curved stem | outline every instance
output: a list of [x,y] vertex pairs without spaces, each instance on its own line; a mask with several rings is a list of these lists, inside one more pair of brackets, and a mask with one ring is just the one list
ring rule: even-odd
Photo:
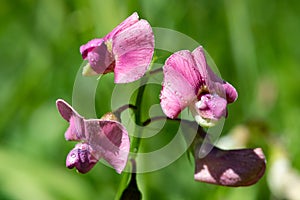
[[[150,118],[143,122],[143,126],[147,126],[148,125],[152,122],[163,120],[175,121],[178,122],[183,123],[187,125],[197,124],[196,123],[195,121],[190,121],[185,119],[175,118],[173,119],[168,117],[162,116],[155,116],[157,117]],[[198,135],[199,137],[203,139],[205,138],[207,133],[206,132],[201,126],[197,125],[198,131],[197,129]]]
[[166,120],[164,119],[171,121],[184,122],[182,123],[190,124],[195,123],[194,121],[184,120],[186,119],[174,118],[174,119],[164,116],[155,116],[157,117],[150,118],[143,122],[143,126],[147,126],[148,125],[152,122],[162,120]]
[[120,117],[121,113],[127,109],[129,109],[129,108],[134,110],[138,108],[134,105],[132,104],[126,104],[120,107],[111,113],[113,113],[120,121]]

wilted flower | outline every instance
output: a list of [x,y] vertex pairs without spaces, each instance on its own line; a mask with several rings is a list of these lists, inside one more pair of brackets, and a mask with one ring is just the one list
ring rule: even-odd
[[88,60],[88,64],[83,68],[83,75],[90,75],[105,74],[113,71],[115,75],[115,83],[125,83],[135,81],[143,76],[148,68],[151,62],[154,50],[154,38],[151,26],[147,21],[143,19],[139,20],[139,15],[135,12],[103,38],[90,40],[87,44],[81,46],[80,49],[83,59]]
[[69,141],[80,141],[73,150],[71,150],[66,159],[66,166],[69,168],[76,168],[79,172],[84,173],[88,172],[97,162],[98,160],[102,158],[108,162],[118,173],[122,172],[126,165],[129,152],[130,144],[128,134],[125,128],[122,124],[115,120],[112,114],[108,115],[100,119],[85,119],[81,116],[67,103],[63,100],[59,99],[56,102],[57,107],[62,117],[71,124],[65,133],[65,139]]
[[262,149],[258,148],[254,149],[247,149],[225,150],[220,149],[214,146],[211,151],[203,158],[198,158],[198,152],[201,146],[197,145],[195,152],[195,172],[194,177],[196,181],[199,181],[218,185],[235,187],[242,186],[248,186],[256,183],[264,174],[266,166],[265,156],[264,155]]
[[163,68],[164,76],[163,87],[161,93],[161,107],[166,115],[171,118],[176,118],[183,109],[189,107],[197,122],[199,124],[206,127],[213,126],[221,118],[227,116],[227,104],[234,102],[237,98],[237,92],[233,86],[220,78],[215,74],[207,64],[203,48],[200,46],[192,52],[185,50],[179,51],[173,54],[167,59]]

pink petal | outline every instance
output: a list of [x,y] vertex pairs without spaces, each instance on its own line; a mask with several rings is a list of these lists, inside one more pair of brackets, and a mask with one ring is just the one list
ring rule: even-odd
[[63,118],[69,122],[72,115],[76,115],[80,116],[68,103],[61,99],[59,99],[56,101],[56,105],[59,112]]
[[96,39],[91,40],[87,43],[81,46],[80,47],[80,52],[82,55],[83,59],[86,59],[88,53],[94,49],[95,47],[100,46],[103,42],[104,41],[101,37],[100,39],[96,38]]
[[191,52],[187,50],[183,50],[175,53],[170,56],[167,60],[165,64],[164,68],[171,68],[183,77],[186,80],[181,84],[183,85],[187,83],[193,87],[194,93],[195,94],[197,94],[199,89],[203,84],[202,77],[197,68],[196,63],[193,56]]
[[112,44],[113,52],[115,56],[116,61],[115,70],[114,68],[115,76],[115,83],[125,83],[134,81],[142,77],[145,73],[150,65],[152,58],[154,50],[154,38],[151,26],[146,20],[141,20],[121,31],[113,37]]
[[167,60],[163,68],[164,74],[163,88],[161,92],[161,105],[162,109],[167,116],[171,118],[177,117],[180,112],[197,98],[198,91],[202,84],[200,73],[198,71],[195,66],[196,66],[194,59],[191,53],[186,50],[182,50],[171,55]]
[[183,75],[179,73],[169,65],[165,65],[164,68],[164,74],[163,89],[162,87],[160,98],[161,102],[160,102],[162,109],[166,116],[170,117],[171,118],[176,118],[182,110],[190,104],[190,102],[197,98],[195,93],[195,89],[186,80],[183,76]]
[[208,73],[207,68],[209,68],[207,64],[205,55],[204,50],[202,46],[199,46],[192,52],[193,58],[195,62],[195,66],[197,71],[200,73],[201,79],[201,80],[205,85],[210,86],[210,78]]
[[127,131],[120,123],[116,121],[100,120],[85,120],[86,127],[85,125],[86,130],[89,134],[88,138],[88,142],[93,150],[93,155],[97,158],[103,157],[109,164],[113,166],[118,173],[122,172],[126,165],[129,153],[130,147],[130,143]]
[[202,95],[200,101],[196,103],[197,110],[199,111],[199,115],[202,117],[207,119],[218,120],[222,117],[225,117],[226,115],[226,111],[227,103],[225,99],[218,96],[218,95],[204,94],[206,95]]
[[237,93],[234,87],[230,84],[223,80],[215,74],[207,63],[206,60],[204,50],[202,46],[200,46],[194,50],[192,54],[193,54],[195,60],[197,65],[197,69],[198,69],[201,75],[202,79],[204,83],[207,87],[210,93],[216,93],[221,97],[223,97],[227,99],[228,103],[230,103],[234,102],[237,98]]
[[66,132],[65,133],[65,139],[67,140],[71,140],[76,141],[83,140],[85,139],[84,124],[84,120],[68,103],[61,99],[59,99],[56,101],[56,105],[58,110],[63,118],[69,122],[70,124]]
[[235,187],[240,186],[248,186],[256,183],[264,174],[266,166],[265,156],[260,148],[252,149],[226,150],[224,150],[214,147],[210,153],[205,157],[201,159],[197,159],[197,151],[196,154],[195,165],[196,163],[194,179],[198,181],[220,185],[225,186]]
[[[204,50],[202,46],[197,47],[192,53],[195,60],[196,64],[198,70],[201,75],[202,80],[204,85],[206,85],[210,93],[213,93],[217,91],[221,92],[223,92],[219,90],[223,90],[223,89],[220,84],[222,84],[225,82],[215,74],[212,70],[207,63]],[[221,83],[216,85],[215,83]]]
[[232,85],[227,82],[224,84],[223,85],[223,86],[226,92],[226,98],[228,103],[233,103],[238,98],[238,94],[236,90]]
[[115,28],[107,35],[104,38],[104,40],[112,39],[114,36],[123,30],[129,27],[137,22],[138,22],[139,17],[137,13],[135,11],[132,15],[127,18]]
[[96,47],[91,51],[87,54],[87,58],[92,69],[98,74],[104,74],[109,72],[113,72],[114,66],[114,55],[110,52],[109,52],[105,43],[101,43],[100,45]]
[[73,115],[70,119],[70,124],[66,132],[65,133],[65,139],[69,141],[81,141],[86,140],[84,125],[84,119],[79,117],[75,115]]

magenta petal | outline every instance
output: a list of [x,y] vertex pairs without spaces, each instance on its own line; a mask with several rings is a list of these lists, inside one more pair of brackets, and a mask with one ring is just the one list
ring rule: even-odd
[[70,124],[66,132],[65,131],[65,136],[66,140],[71,140],[76,141],[83,140],[85,139],[84,124],[84,120],[68,103],[61,99],[58,99],[56,102],[57,108],[63,118],[69,122]]
[[229,103],[233,103],[238,98],[238,94],[236,90],[232,85],[227,82],[224,84],[223,85],[223,86],[226,92],[226,98],[228,102]]
[[188,50],[184,50],[175,53],[170,56],[167,60],[163,68],[164,74],[163,86],[160,97],[161,101],[161,106],[163,111],[168,117],[173,118],[177,117],[180,112],[192,102],[197,99],[197,94],[199,89],[201,85],[201,79],[200,75],[196,69],[195,71],[195,63],[193,59],[192,55]]
[[92,155],[91,150],[91,149],[88,144],[84,143],[80,143],[76,145],[74,149],[71,150],[67,157],[66,161],[66,165],[69,169],[76,168],[78,172],[82,173],[86,173],[91,170],[92,167],[96,164],[98,160]]
[[[124,126],[120,123],[114,120],[94,119],[86,120],[82,117],[68,104],[59,98],[56,103],[59,111],[64,118],[71,124],[65,134],[65,138],[68,140],[82,141],[82,143],[77,144],[67,157],[66,164],[68,168],[76,168],[79,172],[84,173],[88,172],[96,163],[99,159],[104,158],[109,164],[113,166],[118,173],[122,172],[126,165],[130,149],[130,143],[128,134]],[[114,116],[106,115],[105,118],[114,118]]]
[[201,75],[203,83],[211,93],[214,92],[222,92],[223,88],[218,87],[219,85],[224,83],[224,81],[214,73],[210,67],[207,63],[204,50],[202,46],[197,47],[192,53],[194,57],[196,63],[197,69]]
[[215,94],[216,95],[208,94],[204,94],[206,95],[202,95],[200,101],[196,103],[196,105],[202,118],[210,119],[214,120],[218,120],[222,117],[225,117],[226,115],[227,101],[223,98]]
[[137,22],[138,22],[139,18],[138,14],[135,11],[133,14],[126,19],[115,28],[108,34],[104,37],[104,40],[112,39],[114,36],[123,30],[129,27]]
[[224,89],[221,85],[225,82],[215,74],[207,63],[204,50],[202,46],[197,47],[192,53],[196,64],[197,69],[201,75],[202,84],[205,85],[207,91],[204,92],[214,93],[218,93],[219,96],[223,97],[223,93],[225,98],[225,95]]
[[75,115],[73,115],[70,119],[70,124],[66,132],[65,133],[65,139],[69,141],[81,141],[86,140],[84,125],[84,119]]
[[86,58],[89,52],[93,50],[95,47],[100,46],[103,42],[104,40],[100,38],[99,40],[98,38],[96,39],[90,40],[89,42],[81,46],[80,47],[80,52],[82,55],[83,59],[87,59]]
[[59,99],[56,101],[56,105],[59,112],[63,118],[69,122],[71,117],[71,116],[76,115],[80,116],[79,115],[68,103],[61,99]]
[[108,51],[107,47],[105,43],[101,43],[100,45],[96,47],[91,51],[87,54],[87,58],[92,69],[98,74],[102,74],[110,72],[112,72],[114,67],[114,58],[112,53]]
[[208,71],[209,66],[208,65],[206,61],[206,59],[203,47],[201,46],[200,46],[196,48],[192,53],[195,63],[196,70],[200,73],[202,84],[206,85],[209,89],[210,89],[212,82],[210,75]]
[[197,65],[197,67],[200,73],[204,83],[207,87],[210,93],[218,93],[219,96],[223,97],[223,94],[226,95],[226,98],[229,104],[236,100],[238,95],[237,92],[234,87],[230,84],[223,80],[214,73],[210,67],[206,62],[206,60],[204,50],[202,46],[200,46],[193,51],[193,55]]
[[154,38],[151,26],[146,20],[141,20],[124,30],[115,35],[112,42],[112,48],[116,59],[116,63],[114,71],[115,73],[115,83],[125,83],[134,81],[142,77],[145,73],[149,67],[151,62],[154,50]]
[[226,97],[227,103],[231,103],[235,101],[236,100],[238,95],[237,92],[234,87],[230,84],[223,80],[214,73],[210,67],[206,62],[206,60],[204,50],[202,46],[200,46],[193,51],[193,55],[197,64],[198,69],[204,81],[204,84],[207,86],[210,93],[216,93],[221,97]]
[[139,20],[139,15],[135,12],[120,24],[102,39],[95,39],[80,47],[80,51],[84,59],[86,59],[90,62],[83,68],[83,75],[87,76],[107,73],[111,72],[115,72],[115,83],[125,83],[132,82],[142,77],[150,66],[154,50],[154,38],[151,26],[146,20]]
[[192,54],[192,53],[187,50],[183,50],[175,53],[170,56],[166,61],[164,68],[164,72],[171,68],[183,77],[185,81],[185,82],[180,83],[183,85],[187,83],[193,88],[195,96],[196,95],[197,95],[199,89],[203,84],[202,78],[197,68],[196,63]]
[[264,174],[266,166],[265,156],[260,148],[252,149],[226,150],[224,150],[214,147],[210,153],[205,157],[201,159],[197,158],[195,160],[196,167],[195,168],[195,173],[194,177],[196,181],[198,181],[220,185],[225,186],[237,187],[238,186],[248,186],[256,183]]
[[86,130],[89,134],[88,142],[92,148],[96,158],[102,157],[111,165],[112,165],[117,172],[120,173],[122,172],[126,165],[128,156],[130,148],[130,143],[128,134],[126,130],[120,123],[116,121],[100,120],[86,120]]
[[164,71],[164,77],[163,86],[160,97],[161,102],[160,103],[163,111],[168,117],[172,118],[176,118],[181,111],[194,99],[196,99],[196,95],[194,93],[194,88],[188,83],[184,77],[172,68],[170,68],[166,65],[165,64]]

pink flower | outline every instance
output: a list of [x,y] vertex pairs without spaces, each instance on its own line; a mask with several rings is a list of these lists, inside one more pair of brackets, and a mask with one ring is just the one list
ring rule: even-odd
[[192,52],[185,50],[179,51],[173,54],[167,59],[163,68],[164,76],[163,86],[160,97],[162,110],[169,118],[176,118],[183,109],[189,107],[198,124],[207,127],[213,126],[221,118],[227,116],[227,104],[234,102],[237,98],[237,93],[234,87],[216,75],[207,64],[203,48],[200,46]]
[[126,165],[130,147],[130,143],[127,131],[124,126],[113,118],[112,115],[106,115],[104,119],[85,119],[81,116],[67,103],[63,100],[59,99],[56,102],[57,108],[63,118],[71,124],[65,133],[66,140],[71,141],[80,141],[73,150],[71,150],[66,159],[66,166],[69,168],[75,168],[82,173],[86,173],[102,158],[108,162],[118,173],[122,172]]
[[266,161],[262,149],[259,148],[253,149],[224,150],[214,147],[206,157],[202,158],[198,158],[198,152],[201,145],[197,145],[195,153],[195,172],[194,177],[196,181],[199,181],[214,184],[225,186],[235,187],[242,186],[247,186],[255,184],[264,174],[266,167]]
[[103,38],[90,40],[87,44],[81,46],[80,49],[83,59],[88,60],[88,64],[83,68],[83,75],[89,76],[90,75],[105,74],[113,71],[115,75],[115,83],[125,83],[132,82],[142,77],[147,70],[151,62],[154,50],[154,38],[151,26],[146,20],[139,20],[139,15],[135,12]]

